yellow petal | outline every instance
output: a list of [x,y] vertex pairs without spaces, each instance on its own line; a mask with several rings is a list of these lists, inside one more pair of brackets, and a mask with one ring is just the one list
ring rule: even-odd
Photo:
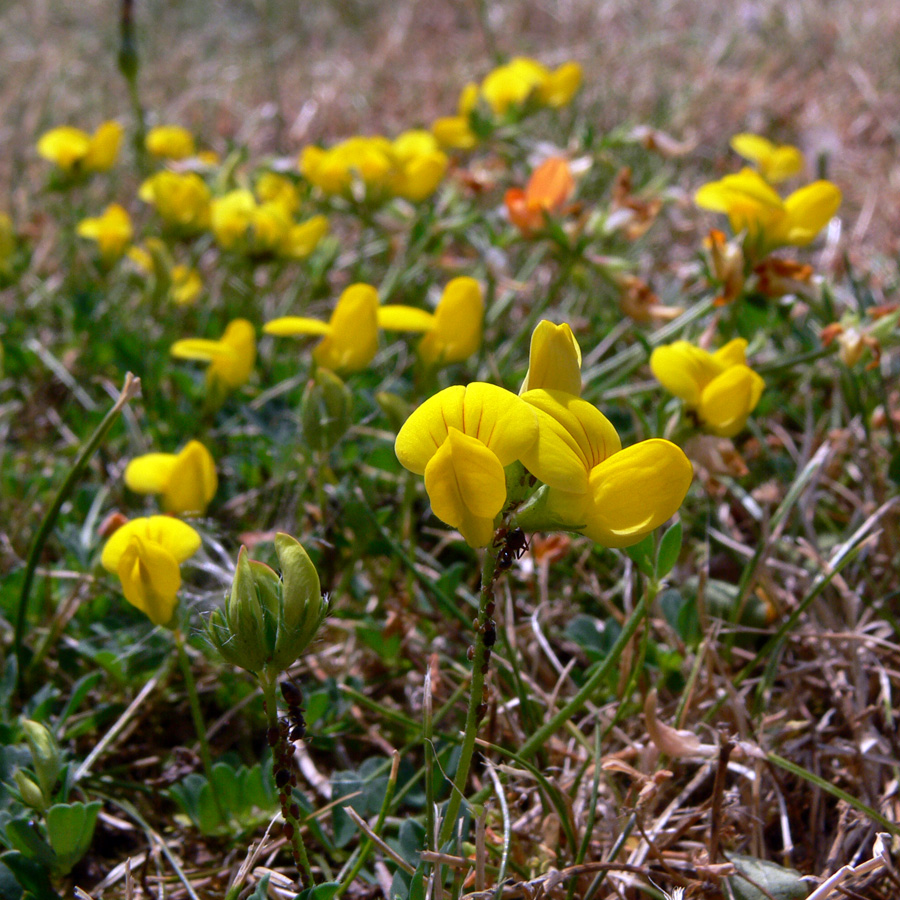
[[757,135],[744,133],[734,136],[730,142],[732,148],[743,157],[757,164],[764,178],[771,183],[777,183],[801,172],[804,165],[803,154],[796,147],[789,145],[777,146],[765,138]]
[[176,463],[176,455],[167,453],[149,453],[136,458],[129,462],[124,473],[124,479],[127,486],[134,492],[147,494],[162,493],[166,488]]
[[581,85],[583,76],[582,69],[578,63],[571,61],[563,64],[550,73],[546,81],[538,88],[537,95],[540,102],[552,108],[557,108],[568,104]]
[[272,320],[263,326],[263,333],[279,336],[315,335],[322,336],[329,334],[330,328],[328,324],[308,317],[287,316]]
[[506,483],[503,468],[495,455],[479,441],[451,427],[447,439],[432,457],[425,469],[425,484],[435,516],[459,530],[471,546],[485,546],[491,539],[493,532],[493,520],[503,507],[506,499]]
[[711,354],[684,341],[677,341],[672,344],[658,347],[651,353],[650,366],[653,374],[666,390],[682,400],[691,408],[699,404],[702,390],[724,367],[715,363]]
[[418,332],[428,332],[435,326],[435,315],[419,308],[402,305],[379,306],[377,313],[378,327],[385,330]]
[[764,385],[763,379],[746,365],[737,365],[728,369],[711,381],[709,385],[704,389],[698,411],[702,420],[713,433],[723,437],[733,437],[743,428],[749,415],[759,402]]
[[125,130],[118,122],[108,121],[101,124],[92,136],[84,160],[84,168],[95,171],[105,171],[111,168],[116,161]]
[[195,338],[177,340],[170,348],[170,354],[176,358],[210,362],[228,355],[228,350],[221,341],[215,340]]
[[796,191],[787,197],[784,204],[787,215],[784,232],[778,235],[786,243],[796,246],[803,246],[809,244],[834,215],[839,207],[842,199],[841,191],[832,182],[819,180]]
[[284,254],[294,259],[299,259],[307,257],[312,253],[329,230],[329,220],[323,215],[316,215],[303,222],[295,224],[289,230],[284,249]]
[[193,440],[188,443],[175,458],[175,462],[163,491],[163,507],[167,512],[188,515],[202,515],[215,494],[217,487],[217,477],[214,460],[208,449],[200,442]]
[[666,440],[651,439],[624,449],[593,469],[590,478],[590,504],[587,510],[588,521],[584,533],[597,543],[609,547],[625,547],[634,544],[673,515],[681,505],[692,480],[692,466],[681,449]]
[[620,450],[621,444],[618,435],[609,420],[592,405],[573,395],[556,391],[534,390],[522,394],[522,399],[538,411],[540,430],[538,440],[522,457],[522,462],[531,473],[546,484],[563,491],[580,493],[587,490],[589,472],[593,467]]
[[402,465],[417,474],[423,474],[427,463],[446,439],[450,427],[455,428],[468,436],[476,438],[492,450],[503,467],[520,458],[538,437],[537,413],[518,397],[505,389],[490,384],[475,382],[465,387],[455,386],[444,390],[428,399],[410,415],[398,434],[395,444],[395,451]]
[[318,365],[335,371],[353,372],[361,370],[370,364],[377,351],[378,335],[378,295],[375,288],[368,284],[358,283],[347,287],[341,295],[329,322],[329,332],[312,353]]
[[159,515],[131,520],[114,532],[105,545],[101,557],[101,564],[107,571],[116,572],[123,552],[133,536],[136,535],[145,541],[151,541],[165,548],[178,562],[182,562],[194,555],[201,545],[200,535],[188,524],[169,516]]
[[716,364],[720,364],[723,370],[732,366],[741,365],[746,365],[746,350],[748,343],[746,339],[736,337],[711,355]]
[[458,277],[450,281],[445,288],[435,313],[434,326],[420,343],[418,350],[420,356],[428,364],[450,364],[463,361],[478,351],[481,344],[484,312],[484,304],[481,285],[472,277]]
[[155,625],[165,625],[172,620],[177,600],[177,593],[181,585],[181,577],[178,562],[167,549],[152,541],[133,535],[123,551],[118,563],[117,570],[126,600],[147,615]]
[[62,126],[53,129],[42,135],[38,141],[37,148],[38,154],[67,171],[83,160],[89,148],[90,138],[88,134],[77,128],[66,126]]
[[529,367],[520,390],[520,394],[533,389],[541,388],[560,391],[578,396],[581,392],[581,351],[569,325],[565,323],[558,325],[543,319],[537,326],[532,334],[529,359]]

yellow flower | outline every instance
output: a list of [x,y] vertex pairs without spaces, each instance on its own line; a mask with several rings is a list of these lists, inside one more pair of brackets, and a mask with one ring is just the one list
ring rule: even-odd
[[249,190],[237,189],[212,200],[210,204],[210,225],[217,242],[223,249],[230,250],[244,237],[252,222],[256,208],[255,198]]
[[311,318],[291,316],[279,318],[266,323],[263,329],[265,333],[279,336],[318,335],[323,337],[312,353],[317,365],[334,371],[355,372],[363,369],[370,364],[377,350],[378,308],[378,296],[375,288],[362,282],[350,286],[342,292],[328,323]]
[[65,173],[75,175],[108,170],[115,164],[121,144],[124,129],[118,122],[108,121],[101,124],[92,136],[75,127],[63,126],[51,130],[42,135],[37,144],[38,154],[55,164]]
[[560,391],[577,396],[581,394],[581,364],[582,360],[580,348],[568,323],[556,325],[546,320],[541,320],[533,332],[530,347],[529,366],[519,394],[538,388]]
[[804,246],[810,243],[836,212],[841,202],[841,191],[830,181],[820,180],[795,191],[783,200],[758,172],[745,167],[740,172],[702,186],[695,195],[695,201],[700,207],[727,214],[734,234],[745,232],[745,252],[753,259],[761,258],[776,248],[787,245]]
[[194,338],[180,340],[171,346],[170,353],[177,358],[204,361],[210,363],[206,376],[207,384],[212,392],[218,394],[221,389],[235,389],[246,383],[249,379],[255,363],[256,349],[255,329],[251,323],[244,319],[236,319],[229,323],[221,339],[213,340]]
[[139,493],[162,494],[162,505],[165,512],[188,515],[202,515],[215,494],[218,485],[214,459],[208,449],[200,442],[192,439],[178,454],[160,453],[145,454],[130,461],[124,473],[125,482],[130,489]]
[[78,235],[96,242],[102,259],[106,265],[110,265],[119,259],[126,251],[133,237],[133,231],[130,218],[126,210],[119,204],[110,204],[100,217],[85,219],[78,223],[76,231]]
[[152,237],[147,239],[143,247],[133,246],[129,249],[127,255],[143,275],[152,276],[156,281],[155,290],[168,296],[170,300],[180,306],[188,306],[194,304],[202,291],[203,285],[200,275],[195,269],[181,264],[174,264],[163,241],[158,238]]
[[777,183],[800,173],[804,166],[804,157],[799,149],[791,145],[776,145],[764,137],[746,133],[734,135],[730,142],[732,149],[747,160],[756,164],[763,178],[770,183]]
[[313,252],[321,240],[329,231],[329,221],[324,215],[318,214],[302,222],[292,224],[282,243],[281,252],[284,256],[295,259],[305,258]]
[[101,564],[106,570],[119,576],[126,600],[146,614],[155,625],[166,625],[172,621],[181,583],[180,564],[195,554],[202,543],[199,534],[187,524],[168,516],[153,516],[133,520],[120,527],[108,540],[101,555]]
[[276,202],[283,207],[289,216],[293,216],[298,210],[300,206],[300,198],[293,181],[289,177],[272,172],[264,172],[259,176],[255,187],[256,195],[261,203]]
[[145,138],[145,146],[147,151],[154,156],[171,160],[181,160],[193,156],[196,151],[193,135],[186,128],[176,125],[160,125],[150,129]]
[[210,189],[200,176],[193,172],[178,173],[166,170],[156,173],[142,183],[139,189],[139,196],[141,200],[154,206],[160,216],[167,225],[183,232],[192,233],[205,229],[210,224]]
[[181,264],[175,264],[170,271],[171,279],[170,296],[173,302],[180,306],[189,306],[194,304],[202,291],[203,285],[200,275],[195,269]]
[[682,503],[692,480],[692,467],[682,450],[669,441],[653,439],[622,449],[618,435],[610,422],[589,403],[564,392],[539,389],[526,392],[521,398],[537,411],[541,438],[522,458],[524,466],[547,485],[516,514],[516,524],[528,531],[558,529],[578,531],[605,547],[620,548],[635,544],[674,514]]
[[544,227],[548,215],[562,211],[575,189],[575,182],[568,163],[564,158],[550,157],[534,170],[524,190],[517,187],[507,189],[504,200],[510,220],[527,236]]
[[710,353],[685,341],[677,341],[672,344],[656,348],[651,355],[650,365],[655,377],[667,390],[682,400],[685,404],[713,434],[723,437],[733,437],[743,428],[749,415],[757,405],[764,387],[764,380],[745,363],[746,340],[736,338],[714,353]]
[[495,517],[502,511],[507,498],[504,468],[520,458],[539,437],[535,412],[514,394],[491,384],[473,383],[448,388],[431,397],[412,413],[400,430],[395,443],[395,451],[401,464],[413,473],[423,475],[434,514],[451,527],[457,528],[470,546],[485,547],[493,538]]
[[380,307],[378,311],[378,324],[381,329],[418,332],[424,332],[425,336],[417,348],[420,356],[427,365],[444,365],[463,361],[476,352],[481,345],[484,304],[481,287],[475,279],[468,277],[457,277],[448,283],[433,314],[417,308],[397,305]]
[[328,195],[352,193],[354,184],[360,185],[367,198],[377,200],[393,195],[416,201],[423,200],[434,192],[446,170],[448,161],[433,135],[425,131],[407,131],[392,142],[383,136],[355,136],[327,149],[311,146],[304,149],[300,158],[300,170],[311,183]]
[[458,104],[458,112],[456,116],[438,118],[432,125],[432,132],[439,143],[443,146],[458,149],[470,149],[477,145],[477,137],[471,128],[470,121],[471,113],[477,105],[479,94],[479,86],[474,83],[468,83],[461,93]]
[[446,172],[449,162],[445,153],[439,148],[437,140],[430,132],[422,130],[412,130],[403,133],[394,140],[391,147],[393,169],[389,182],[390,189],[395,195],[417,202],[425,199],[433,194]]
[[526,57],[518,57],[492,71],[482,82],[480,94],[495,114],[503,114],[512,106],[522,104],[533,96],[542,105],[561,107],[569,102],[581,83],[581,69],[577,63],[569,62],[552,71],[537,61]]

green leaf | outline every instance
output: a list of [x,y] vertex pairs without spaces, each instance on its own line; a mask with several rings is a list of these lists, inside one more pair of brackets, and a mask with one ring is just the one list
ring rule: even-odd
[[[19,885],[36,900],[60,900],[59,896],[54,890],[49,880],[48,869],[17,851],[10,851],[0,855],[0,864],[8,869],[14,876]],[[2,900],[17,900],[23,894],[6,893],[7,885],[7,879],[3,877],[0,881],[0,887],[3,891]]]
[[692,644],[700,637],[699,620],[696,603],[692,597],[684,597],[677,589],[668,589],[662,593],[659,599],[659,604],[664,616],[669,624],[686,644]]
[[53,870],[57,863],[56,854],[29,819],[20,818],[8,822],[5,829],[6,837],[14,849],[20,852],[22,856],[49,871]]
[[[735,900],[768,900],[767,894],[778,900],[799,900],[806,897],[809,891],[799,872],[785,868],[774,863],[734,853],[729,858],[739,872],[748,877],[744,878],[739,874],[730,876],[728,880],[734,894]],[[760,886],[766,893],[753,885],[751,881]]]
[[682,544],[682,527],[681,522],[677,520],[664,534],[660,542],[656,565],[656,579],[662,579],[671,572],[679,557]]
[[326,882],[307,889],[299,893],[294,900],[331,900],[336,894],[340,887],[340,882]]
[[87,851],[92,841],[97,817],[102,804],[98,801],[88,803],[56,804],[49,809],[46,816],[46,825],[50,844],[58,858],[57,871],[65,876]]

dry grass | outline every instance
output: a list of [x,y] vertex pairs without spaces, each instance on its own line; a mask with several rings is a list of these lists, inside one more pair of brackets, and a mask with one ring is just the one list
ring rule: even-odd
[[[460,87],[492,66],[492,52],[533,54],[550,63],[573,58],[585,65],[587,107],[594,109],[599,130],[626,122],[649,122],[696,141],[701,162],[726,163],[728,137],[739,130],[756,130],[801,144],[812,161],[820,156],[845,193],[844,218],[852,251],[866,261],[900,251],[897,211],[900,206],[900,61],[900,7],[888,0],[861,5],[845,0],[805,0],[787,5],[766,0],[713,6],[693,0],[625,4],[612,0],[570,0],[558,3],[486,2],[487,35],[480,25],[477,3],[353,0],[289,4],[268,0],[190,4],[139,0],[136,6],[140,40],[142,99],[154,120],[182,122],[220,149],[235,141],[254,150],[295,154],[306,141],[331,140],[359,131],[395,133],[453,111]],[[127,112],[127,94],[114,66],[118,38],[115,4],[91,0],[76,5],[37,0],[7,6],[0,14],[0,178],[18,206],[24,203],[23,176],[31,170],[35,134],[62,121],[86,125]]]

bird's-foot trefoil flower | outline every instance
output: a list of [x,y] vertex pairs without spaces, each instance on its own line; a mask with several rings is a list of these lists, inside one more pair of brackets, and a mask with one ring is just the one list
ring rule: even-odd
[[541,320],[533,331],[530,346],[529,367],[519,393],[523,394],[527,391],[540,388],[560,391],[577,396],[581,394],[581,368],[582,358],[580,348],[569,325],[565,323],[557,325],[547,320]]
[[206,374],[207,385],[211,393],[217,397],[228,391],[241,387],[248,381],[255,365],[256,351],[256,336],[254,326],[246,319],[236,319],[229,323],[222,337],[217,340],[190,338],[177,341],[170,349],[171,355],[177,358],[202,361],[210,364]]
[[227,662],[245,669],[270,681],[289,668],[314,638],[327,613],[328,602],[322,595],[318,573],[302,545],[291,536],[279,532],[274,540],[281,576],[266,564],[250,559],[246,547],[241,548],[231,589],[223,609],[214,610],[208,622],[207,632],[212,642]]
[[123,256],[130,245],[133,235],[132,223],[126,210],[120,205],[115,203],[108,206],[101,216],[85,219],[78,223],[76,231],[79,236],[96,242],[102,262],[106,266],[110,266]]
[[101,124],[91,136],[80,129],[68,126],[57,127],[43,134],[38,141],[37,146],[38,153],[44,158],[52,162],[66,175],[74,178],[94,172],[107,171],[115,164],[123,136],[123,127],[115,121],[108,121]]
[[512,393],[494,385],[476,382],[465,386],[450,387],[431,397],[412,413],[398,433],[394,448],[401,464],[413,473],[423,475],[434,515],[458,530],[471,547],[486,547],[493,539],[495,519],[507,503],[506,467],[520,459],[538,438],[537,417],[533,409]]
[[743,133],[733,136],[730,143],[733,150],[745,159],[755,164],[763,178],[773,185],[801,173],[805,163],[802,152],[796,147],[791,145],[777,145],[762,136],[748,133]]
[[178,454],[156,453],[145,454],[130,461],[125,470],[124,479],[130,489],[139,493],[162,495],[162,507],[166,512],[187,515],[202,515],[216,493],[218,483],[214,459],[208,449],[200,441],[192,440]]
[[695,201],[699,207],[727,214],[733,235],[743,235],[744,253],[752,262],[761,259],[773,250],[783,246],[805,246],[811,243],[836,212],[841,202],[841,192],[831,181],[819,180],[803,187],[783,199],[767,181],[755,170],[744,168],[739,172],[702,186],[695,194]]
[[521,398],[537,411],[541,438],[521,459],[530,472],[546,484],[514,514],[514,523],[525,530],[566,530],[580,532],[602,546],[618,548],[634,545],[677,512],[689,488],[694,471],[681,448],[668,441],[654,438],[623,449],[613,425],[592,405],[575,396],[559,391],[538,389],[526,392]]
[[160,125],[152,128],[147,132],[145,139],[145,149],[153,156],[158,158],[176,161],[186,159],[195,155],[196,147],[193,135],[188,129],[178,125]]
[[378,333],[378,294],[373,286],[361,282],[348,287],[342,292],[328,323],[311,318],[291,316],[279,318],[266,323],[263,329],[265,333],[280,336],[294,336],[313,335],[323,337],[313,351],[313,357],[318,365],[334,371],[355,372],[366,368],[371,362],[377,350]]
[[483,293],[480,284],[474,278],[463,276],[451,280],[446,286],[434,313],[410,306],[393,305],[378,307],[378,324],[381,329],[425,333],[418,347],[419,357],[428,365],[445,365],[464,361],[478,350],[481,344],[484,313]]
[[679,341],[656,348],[651,355],[650,364],[654,376],[671,393],[683,401],[685,405],[710,432],[721,437],[733,437],[742,430],[750,414],[758,403],[764,388],[764,380],[746,364],[747,340],[736,338],[712,354],[685,341]]
[[575,182],[568,161],[560,157],[550,157],[538,166],[531,175],[525,189],[514,187],[507,190],[504,200],[510,220],[526,237],[546,226],[548,216],[562,212],[575,189]]
[[126,600],[146,614],[155,625],[167,625],[172,622],[177,604],[177,594],[181,584],[180,564],[195,554],[201,545],[201,537],[191,526],[172,517],[159,515],[131,520],[116,530],[104,546],[101,557],[101,565],[108,571],[118,575]]
[[207,228],[210,223],[210,214],[211,192],[205,181],[195,172],[180,173],[167,170],[163,170],[151,176],[141,184],[138,195],[141,200],[155,207],[166,226],[182,234],[194,234]]

